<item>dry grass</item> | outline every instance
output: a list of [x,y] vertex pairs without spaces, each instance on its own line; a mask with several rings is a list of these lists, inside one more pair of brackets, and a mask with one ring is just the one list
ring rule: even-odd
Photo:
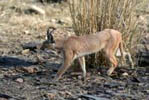
[[[59,28],[69,27],[73,24],[71,24],[71,20],[69,12],[69,7],[67,3],[63,3],[59,4],[60,3],[54,3],[44,4],[44,5],[40,3],[35,0],[13,0],[2,0],[4,1],[0,1],[0,25],[1,29],[0,30],[6,34],[11,35],[16,34],[16,36],[20,36],[18,38],[23,35],[23,37],[26,36],[29,38],[31,37],[35,37],[33,38],[40,36],[44,37],[46,31],[49,26],[53,26]],[[44,10],[45,11],[45,15],[38,14],[34,13],[27,12],[30,7],[30,6],[34,5]],[[24,33],[28,33],[33,36],[29,36],[28,34],[24,34]],[[60,20],[63,23],[59,23]],[[12,37],[11,37],[9,38],[14,38]],[[31,38],[30,41],[32,41]],[[25,37],[24,39],[26,39]]]
[[[60,37],[65,34],[67,34],[68,33],[64,32],[68,29],[64,27],[70,27],[71,25],[71,20],[69,11],[69,7],[67,3],[52,3],[44,4],[40,3],[35,0],[0,0],[0,39],[1,45],[0,52],[3,52],[4,54],[8,54],[9,52],[14,50],[15,51],[20,52],[20,51],[22,48],[22,46],[19,46],[25,43],[32,42],[38,41],[36,42],[41,42],[44,40],[45,40],[46,31],[49,26],[53,26],[59,29],[64,30],[66,30],[63,32],[55,34],[58,35],[55,37]],[[33,13],[27,12],[31,5],[34,5],[44,10],[45,11],[45,15],[42,15],[38,13]],[[61,21],[61,23],[58,22]]]
[[[110,28],[118,30],[121,32],[122,32],[124,42],[125,50],[129,51],[134,57],[135,55],[134,49],[141,38],[139,38],[143,35],[144,31],[144,30],[139,29],[138,20],[136,16],[137,15],[136,10],[137,7],[141,5],[141,3],[144,3],[137,0],[71,0],[70,3],[70,9],[71,15],[73,22],[73,27],[77,35],[92,34],[93,32],[100,31],[106,28]],[[102,56],[102,53],[98,53],[100,54],[92,55],[87,59],[91,62],[88,62],[89,65],[104,64],[106,64],[105,58],[100,56]]]
[[[30,27],[32,23],[33,25],[39,22],[39,23],[43,22],[42,23],[48,22],[47,23],[54,19],[54,20],[58,21],[56,20],[65,20],[63,21],[67,20],[66,22],[70,21],[70,25],[71,25],[71,21],[70,20],[72,19],[69,19],[70,13],[69,15],[69,11],[68,7],[69,8],[67,3],[60,4],[54,3],[56,4],[44,4],[44,5],[34,1],[34,0],[33,1],[27,0],[26,1],[22,0],[11,0],[9,1],[0,1],[0,11],[1,11],[0,15],[0,19],[3,18],[3,20],[1,20],[1,23],[7,23],[12,24],[10,23],[15,23],[19,22],[20,25],[21,21],[23,21],[22,25],[24,22],[25,21],[29,22],[28,27]],[[36,6],[44,10],[42,11],[45,11],[45,15],[35,14],[36,13],[31,13],[28,11],[27,11],[32,5]],[[9,18],[12,21],[10,22],[9,23]],[[31,21],[31,22],[28,21],[32,20]],[[19,21],[20,19],[20,23]]]
[[[131,51],[136,46],[136,42],[134,41],[139,41],[139,38],[133,38],[136,37],[140,37],[140,29],[136,28],[138,25],[136,19],[138,17],[135,17],[136,13],[135,8],[140,8],[141,6],[140,5],[136,5],[135,0],[85,0],[87,1],[79,0],[70,0],[71,2],[70,9],[71,13],[72,21],[71,21],[70,16],[69,9],[67,3],[57,4],[58,3],[48,4],[45,3],[44,5],[40,3],[35,0],[3,0],[1,1],[0,2],[0,26],[1,36],[5,37],[7,42],[4,43],[10,42],[19,43],[23,41],[31,41],[39,39],[43,38],[44,40],[44,37],[47,27],[51,26],[58,27],[69,27],[71,26],[73,20],[73,27],[77,35],[90,34],[93,32],[99,31],[104,29],[105,28],[113,28],[118,30],[122,32],[123,33],[123,37],[126,42],[125,44],[127,48]],[[32,13],[26,14],[25,12],[27,8],[31,5],[35,5],[41,8],[46,12],[45,16],[38,14],[30,14]],[[92,55],[90,64],[99,64],[99,61],[103,61],[101,57],[98,57],[101,55]],[[63,22],[62,24],[57,23],[59,20]],[[148,0],[142,0],[146,2]],[[138,1],[137,4],[141,4]],[[99,60],[93,60],[97,58]],[[134,2],[134,4],[131,3]],[[141,0],[139,1],[142,2]],[[41,38],[36,38],[39,37]]]

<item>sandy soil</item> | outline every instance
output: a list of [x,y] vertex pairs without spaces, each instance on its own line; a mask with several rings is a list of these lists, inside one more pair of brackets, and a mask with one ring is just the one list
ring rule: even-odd
[[[136,66],[133,70],[129,68],[117,68],[113,76],[110,77],[106,75],[107,67],[98,66],[95,68],[88,68],[88,78],[86,82],[81,81],[81,76],[82,78],[81,72],[75,72],[71,69],[63,75],[63,78],[59,82],[55,83],[50,83],[54,75],[57,71],[61,64],[61,57],[55,55],[54,51],[50,50],[44,51],[39,51],[35,48],[31,49],[31,48],[27,49],[22,47],[27,43],[33,43],[32,47],[37,44],[42,42],[45,38],[46,31],[49,26],[53,26],[57,28],[56,33],[54,34],[56,38],[62,38],[71,35],[73,32],[71,28],[72,24],[67,3],[60,3],[42,4],[36,1],[26,0],[27,1],[19,0],[1,0],[0,3],[0,100],[149,100],[149,67],[138,67]],[[43,14],[32,12],[28,9],[33,5],[38,6],[46,12]],[[39,55],[43,58],[43,62],[40,64],[36,56]]]

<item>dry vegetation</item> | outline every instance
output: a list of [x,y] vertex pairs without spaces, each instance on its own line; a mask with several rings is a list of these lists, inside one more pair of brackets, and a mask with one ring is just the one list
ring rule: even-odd
[[[49,26],[53,26],[61,30],[64,30],[64,32],[60,32],[63,33],[65,32],[65,27],[70,27],[71,25],[71,20],[68,7],[69,8],[67,3],[63,3],[63,1],[61,4],[55,3],[50,3],[40,4],[42,3],[35,1],[37,0],[3,0],[1,1],[0,2],[0,38],[1,44],[0,46],[2,47],[0,50],[4,55],[6,54],[13,49],[20,48],[21,48],[20,45],[21,44],[33,41],[40,41],[44,39],[45,39],[45,33],[47,29]],[[33,6],[35,6],[42,9],[45,13],[46,14],[35,13],[37,12],[31,12],[30,9]],[[64,34],[58,34],[60,36]]]
[[[139,23],[138,25],[137,8],[147,3],[146,2],[146,0],[142,1],[144,2],[137,0],[83,0],[73,0],[71,1],[70,2],[70,7],[71,15],[73,22],[73,26],[74,30],[77,35],[91,34],[97,31],[100,31],[106,28],[110,28],[118,30],[123,33],[123,38],[125,50],[131,53],[134,58],[135,56],[134,47],[135,49],[138,43],[139,43],[145,32],[145,30],[140,28]],[[93,55],[89,57],[88,58],[89,61],[88,64],[99,64],[105,64],[106,62],[105,60],[101,53],[98,54],[94,55]]]
[[[52,26],[59,28],[67,27],[71,27],[72,26],[74,30],[77,35],[89,34],[98,31],[100,31],[106,28],[111,28],[116,29],[123,33],[123,37],[125,42],[125,49],[126,49],[131,52],[134,57],[135,55],[136,54],[132,51],[136,46],[137,42],[139,42],[141,35],[144,35],[141,33],[144,33],[144,29],[140,30],[138,25],[137,16],[138,9],[142,7],[139,1],[139,0],[126,0],[111,0],[113,1],[105,0],[89,0],[85,1],[79,0],[71,0],[70,5],[70,9],[71,15],[69,12],[69,7],[67,3],[63,3],[62,1],[60,6],[56,3],[45,3],[49,0],[40,0],[45,2],[41,5],[39,2],[32,0],[34,1],[26,0],[27,1],[19,0],[13,0],[7,1],[3,0],[5,1],[1,1],[0,6],[1,14],[0,12],[0,17],[1,23],[0,21],[1,30],[5,30],[0,34],[4,35],[9,34],[11,33],[14,37],[10,37],[10,41],[16,41],[14,36],[19,36],[18,40],[21,40],[22,37],[26,41],[28,41],[37,40],[37,36],[39,41],[42,37],[43,40],[44,38],[47,27]],[[103,59],[102,54],[98,54],[96,55],[92,55],[92,57],[88,59],[90,60],[89,64],[99,64],[104,63]],[[45,11],[45,14],[38,14],[29,11],[30,7],[34,5],[34,6],[37,6]],[[5,39],[0,41],[5,42]],[[70,16],[72,17],[72,22],[70,17]],[[33,35],[30,38],[29,35]],[[145,3],[146,0],[144,0]],[[141,3],[143,3],[142,0]],[[97,59],[99,60],[94,60]]]
[[[68,5],[65,3],[61,4],[61,6],[59,6],[59,4],[56,3],[52,4],[44,4],[44,5],[39,3],[34,0],[33,1],[29,0],[23,1],[25,0],[15,0],[5,1],[5,0],[0,2],[0,11],[1,9],[0,17],[2,26],[6,25],[4,28],[8,28],[7,25],[11,25],[12,25],[13,29],[13,30],[18,31],[21,29],[22,32],[28,30],[32,31],[32,30],[36,31],[37,29],[40,33],[41,32],[45,31],[48,26],[53,26],[58,28],[59,27],[69,27],[71,24],[71,20],[69,16],[70,15],[66,5]],[[37,6],[37,7],[42,9],[45,13],[46,14],[39,14],[35,12],[31,11],[30,12],[30,8],[33,6]],[[59,24],[60,21],[63,24]],[[52,8],[54,7],[55,9]]]
[[[129,9],[132,7],[131,2],[134,2],[136,0],[66,0],[68,1],[72,1],[69,9],[68,3],[64,2],[65,0],[0,0],[0,100],[67,100],[88,100],[81,97],[79,97],[88,94],[94,97],[94,96],[100,99],[115,100],[149,100],[149,71],[148,67],[140,67],[132,70],[128,68],[117,68],[114,75],[108,78],[105,74],[108,68],[103,67],[89,68],[87,77],[88,79],[85,84],[81,79],[81,73],[76,73],[73,71],[68,71],[58,83],[50,84],[53,78],[53,74],[55,74],[59,68],[61,63],[61,58],[56,56],[55,55],[54,51],[50,50],[38,52],[35,50],[23,48],[22,44],[30,42],[42,42],[45,38],[47,27],[52,26],[57,27],[56,33],[54,33],[54,37],[59,38],[63,38],[70,34],[72,30],[72,24],[73,22],[73,28],[77,35],[90,34],[94,32],[102,30],[105,28],[114,28],[122,32],[126,43],[126,48],[129,48],[129,44],[132,51],[132,45],[133,41],[137,40],[133,37],[138,37],[141,31],[136,31],[134,26],[138,27],[137,22],[134,22],[139,14],[139,21],[139,27],[144,31],[144,26],[149,26],[148,20],[149,18],[149,8],[148,3],[142,6],[138,5],[141,3],[137,2],[137,6],[138,7],[131,8],[135,11],[128,11],[126,14],[125,8]],[[44,13],[29,10],[33,5],[43,10]],[[100,58],[96,55],[97,56],[91,55],[99,59],[98,61],[93,59],[89,64],[99,64]],[[45,62],[39,63],[36,57],[37,54],[41,56]],[[47,2],[48,1],[62,1],[61,3]],[[146,0],[139,0],[142,4],[142,1],[148,1]],[[129,36],[127,42],[126,39],[127,35]],[[72,23],[71,17],[74,18]],[[138,8],[136,13],[135,8]],[[71,15],[68,11],[71,10]],[[74,66],[77,68],[80,66]],[[128,28],[131,26],[131,29]],[[90,67],[90,65],[86,66]],[[131,24],[136,23],[133,25]]]

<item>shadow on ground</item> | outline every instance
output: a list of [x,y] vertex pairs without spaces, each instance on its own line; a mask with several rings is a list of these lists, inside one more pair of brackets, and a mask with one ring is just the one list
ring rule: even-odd
[[35,62],[23,59],[15,57],[5,56],[0,56],[0,66],[1,64],[0,68],[3,67],[15,67],[13,66],[17,67],[22,66],[23,67],[27,67],[33,65],[35,65]]

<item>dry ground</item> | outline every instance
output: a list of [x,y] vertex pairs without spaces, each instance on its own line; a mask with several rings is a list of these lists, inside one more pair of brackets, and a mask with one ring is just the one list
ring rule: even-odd
[[[56,38],[62,38],[71,35],[73,32],[71,28],[72,23],[70,17],[69,11],[67,3],[62,3],[60,4],[56,3],[46,4],[44,5],[34,0],[1,0],[0,3],[0,100],[48,100],[103,100],[149,100],[149,67],[143,68],[137,67],[136,69],[132,70],[128,68],[118,68],[115,72],[115,74],[111,77],[106,76],[107,68],[103,67],[97,67],[97,69],[88,69],[88,80],[84,83],[81,79],[81,74],[71,73],[70,74],[71,70],[64,75],[60,82],[51,85],[51,80],[59,67],[61,63],[61,58],[53,54],[54,51],[48,50],[49,54],[43,51],[38,52],[35,50],[29,50],[22,47],[25,43],[33,42],[40,43],[45,39],[46,30],[49,26],[53,26],[58,28],[55,34],[54,34]],[[31,13],[29,9],[31,5],[35,5],[41,8],[45,11],[45,14],[40,14],[32,12]],[[43,57],[44,61],[43,63],[38,63],[36,56],[37,54]],[[144,18],[149,17],[146,14]]]

